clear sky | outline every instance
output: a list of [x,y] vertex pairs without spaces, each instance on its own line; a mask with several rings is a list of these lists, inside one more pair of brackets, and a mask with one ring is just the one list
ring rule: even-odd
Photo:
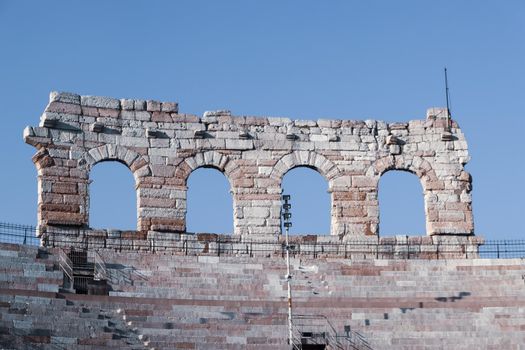
[[[424,118],[427,107],[444,105],[443,67],[448,66],[454,118],[460,123],[469,143],[472,160],[467,166],[474,179],[473,199],[476,233],[491,239],[524,238],[523,224],[525,189],[523,142],[525,127],[525,2],[521,0],[493,1],[248,1],[12,1],[0,0],[0,221],[32,224],[36,222],[36,171],[31,161],[35,149],[23,143],[22,132],[25,125],[36,125],[52,90],[126,98],[141,98],[180,102],[180,111],[201,115],[205,110],[228,109],[239,115],[282,116],[298,119],[338,118],[343,119],[378,119],[390,122]],[[92,225],[96,227],[134,227],[136,218],[132,177],[123,166],[100,164],[93,170],[92,203]],[[420,234],[424,231],[422,190],[417,178],[408,174],[387,173],[380,182],[381,228],[383,233]],[[232,214],[227,182],[220,173],[200,170],[190,177],[189,230],[225,232],[231,231]],[[295,232],[326,232],[329,219],[325,180],[317,174],[298,169],[285,178],[285,190],[293,195]]]

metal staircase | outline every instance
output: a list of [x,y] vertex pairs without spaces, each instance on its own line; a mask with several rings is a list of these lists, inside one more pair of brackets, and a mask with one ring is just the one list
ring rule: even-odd
[[344,333],[338,333],[325,315],[294,315],[293,330],[293,344],[292,349],[297,350],[326,350],[330,349],[345,350],[372,350],[364,336],[357,332],[351,330],[349,326],[345,326]]
[[67,253],[63,250],[59,250],[59,265],[64,274],[64,291],[80,294],[108,295],[107,272],[105,264],[100,256],[96,251],[90,252],[83,250],[72,248]]

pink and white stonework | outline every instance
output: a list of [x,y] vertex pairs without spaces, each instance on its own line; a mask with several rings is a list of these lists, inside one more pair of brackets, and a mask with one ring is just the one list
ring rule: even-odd
[[390,170],[408,171],[418,176],[424,189],[427,235],[472,235],[474,231],[471,201],[471,175],[463,169],[469,158],[465,137],[457,124],[452,120],[449,135],[445,108],[428,109],[426,118],[405,123],[389,123],[372,120],[361,121],[343,120],[293,120],[285,118],[234,116],[228,111],[207,112],[201,117],[178,112],[178,103],[110,98],[53,92],[37,127],[27,127],[24,132],[24,141],[38,149],[33,159],[38,171],[38,223],[40,228],[58,227],[76,229],[89,227],[89,177],[91,168],[100,161],[117,161],[126,165],[134,175],[137,194],[137,232],[185,232],[187,179],[193,170],[202,167],[213,167],[224,173],[230,184],[233,197],[234,235],[273,236],[281,231],[281,180],[288,170],[301,166],[313,168],[327,179],[331,196],[331,235],[348,239],[379,235],[378,182],[382,174]]

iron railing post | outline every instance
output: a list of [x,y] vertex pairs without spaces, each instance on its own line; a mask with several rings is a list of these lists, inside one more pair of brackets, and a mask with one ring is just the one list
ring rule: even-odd
[[408,261],[410,258],[410,252],[409,237],[410,236],[406,235],[406,240],[407,256]]

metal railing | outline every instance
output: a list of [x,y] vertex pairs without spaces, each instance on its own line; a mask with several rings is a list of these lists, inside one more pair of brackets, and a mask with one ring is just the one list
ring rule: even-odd
[[[203,235],[206,237],[189,234],[181,234],[165,235],[161,238],[146,239],[142,237],[115,238],[101,235],[101,231],[79,230],[75,233],[63,230],[39,232],[35,226],[4,223],[0,223],[0,243],[9,243],[51,247],[76,247],[85,250],[95,250],[99,248],[108,248],[121,251],[127,250],[157,252],[164,251],[187,255],[203,255],[284,256],[286,251],[284,241],[277,239],[264,241],[234,236]],[[389,243],[367,240],[360,240],[341,242],[292,241],[291,246],[291,256],[299,255],[314,258],[332,256],[347,258],[359,257],[381,259],[431,259],[454,258],[525,258],[525,240],[488,240],[479,246],[467,243],[430,243],[413,242],[409,239],[399,243]],[[90,232],[99,233],[90,237]]]
[[64,287],[70,289],[68,290],[73,290],[74,288],[74,281],[73,264],[63,249],[59,249],[58,254],[58,260],[60,269],[64,272],[64,277],[66,281],[64,281]]
[[325,315],[301,315],[295,314],[293,317],[293,338],[294,342],[293,347],[294,350],[300,350],[306,344],[326,345],[326,349],[351,350],[372,350],[371,346],[363,335],[357,332],[351,330],[349,326],[345,326],[344,333],[337,332],[335,328]]
[[525,258],[525,240],[489,240],[479,247],[479,251],[480,257],[485,258]]
[[13,224],[9,223],[4,223],[0,222],[0,243],[8,243],[28,245],[36,246],[40,246],[40,239],[36,235],[36,227],[28,225]]
[[93,251],[92,254],[93,254],[94,264],[94,279],[97,280],[101,281],[109,279],[108,278],[108,274],[107,270],[106,265],[99,253],[97,251]]

